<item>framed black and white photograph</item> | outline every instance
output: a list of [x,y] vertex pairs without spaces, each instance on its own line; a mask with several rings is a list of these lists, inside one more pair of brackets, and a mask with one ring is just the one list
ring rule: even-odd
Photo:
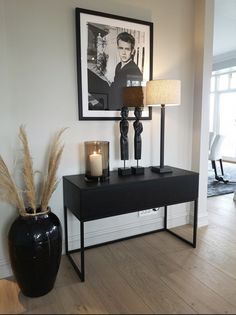
[[[153,32],[153,24],[150,22],[133,19],[99,12],[76,8],[76,28],[77,50],[78,101],[80,120],[119,120],[122,103],[122,98],[124,87],[135,86],[145,86],[147,81],[152,80]],[[142,119],[151,119],[151,107],[143,107]],[[134,119],[134,113],[130,108],[129,119]]]

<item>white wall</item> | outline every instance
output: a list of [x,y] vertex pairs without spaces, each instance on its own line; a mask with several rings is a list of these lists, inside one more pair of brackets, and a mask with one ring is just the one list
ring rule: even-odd
[[[213,53],[213,57],[218,56],[226,54],[230,52],[236,52],[235,30],[236,31],[236,0],[215,0],[214,15],[214,32]],[[234,57],[235,59],[235,54]]]
[[[33,157],[35,170],[42,168],[47,147],[53,133],[59,128],[65,126],[70,127],[64,137],[65,149],[59,172],[60,176],[84,172],[84,162],[83,141],[96,139],[110,141],[110,169],[115,169],[122,164],[119,158],[119,138],[118,121],[78,121],[75,34],[75,6],[120,15],[125,14],[130,17],[154,22],[154,53],[153,68],[154,78],[167,78],[180,79],[182,83],[182,99],[181,106],[170,108],[166,111],[166,123],[165,160],[167,164],[191,170],[192,150],[192,134],[194,59],[194,0],[132,0],[109,0],[0,0],[0,68],[0,86],[1,90],[0,99],[0,152],[10,166],[19,153],[17,135],[19,124],[26,124]],[[86,224],[85,237],[86,245],[157,228],[162,226],[162,210],[158,215],[141,218],[136,213]],[[147,166],[159,163],[159,108],[153,109],[153,121],[144,121],[142,166]],[[7,230],[17,211],[1,202],[0,241],[0,278],[12,273],[8,264],[7,243]],[[62,181],[50,201],[51,207],[63,222]],[[170,225],[186,223],[188,215],[186,206],[177,206],[170,214]],[[70,217],[71,227],[70,246],[77,246],[79,230],[76,222]],[[132,140],[134,131],[130,127],[130,152],[133,157]],[[132,157],[130,164],[135,164]]]
[[[10,167],[12,167],[13,162],[12,155],[14,151],[15,141],[15,134],[17,129],[13,114],[13,109],[11,105],[11,96],[9,88],[9,74],[8,67],[6,33],[5,25],[4,6],[4,2],[0,2],[0,152],[8,161]],[[7,253],[7,235],[11,218],[15,214],[15,210],[10,207],[9,205],[0,203],[0,217],[1,215],[0,225],[0,277],[6,275],[11,271],[8,264]]]
[[194,88],[193,137],[192,160],[192,166],[194,170],[199,171],[200,174],[199,179],[199,198],[198,202],[199,208],[199,212],[198,221],[199,225],[204,225],[208,224],[207,201],[207,189],[208,167],[208,148],[209,126],[209,99],[210,83],[212,64],[213,36],[214,1],[210,0],[205,1],[203,0],[197,0],[195,3],[195,42],[194,46],[195,56],[195,69],[194,73],[195,77],[194,84]]

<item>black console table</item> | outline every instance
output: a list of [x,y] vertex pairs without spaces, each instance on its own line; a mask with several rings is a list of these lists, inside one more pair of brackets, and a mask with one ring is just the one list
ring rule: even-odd
[[[72,175],[63,177],[64,214],[65,232],[65,239],[66,253],[81,280],[84,281],[85,277],[84,250],[85,252],[84,241],[84,223],[88,221],[124,214],[157,207],[164,207],[164,225],[163,229],[159,229],[151,232],[163,231],[167,231],[196,248],[197,223],[198,178],[199,174],[194,172],[176,168],[174,168],[172,173],[159,174],[151,172],[151,168],[145,168],[145,174],[141,175],[125,176],[119,176],[117,171],[112,171],[108,181],[102,182],[86,182],[83,175]],[[193,239],[192,242],[187,240],[167,228],[167,206],[191,201],[194,201]],[[68,250],[68,231],[67,212],[68,208],[80,222],[80,249]],[[72,258],[71,253],[80,252],[81,260],[80,270]],[[85,247],[88,248],[94,247],[99,245]]]

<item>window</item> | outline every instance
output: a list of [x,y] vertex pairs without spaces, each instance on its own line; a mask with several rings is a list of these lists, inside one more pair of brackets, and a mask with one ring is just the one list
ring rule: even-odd
[[214,131],[214,109],[215,97],[214,93],[211,93],[210,96],[210,109],[209,113],[210,117],[209,127],[209,131],[212,132]]
[[236,89],[236,72],[234,72],[231,74],[231,78],[230,87],[232,89]]
[[224,74],[222,75],[216,76],[217,82],[217,84],[218,82],[217,87],[219,91],[226,90],[228,89],[229,85],[229,74]]
[[209,131],[213,131],[217,133],[225,135],[225,140],[223,145],[223,149],[224,159],[231,161],[236,161],[236,98],[236,67],[232,68],[224,69],[212,73],[211,83],[210,104],[210,112]]

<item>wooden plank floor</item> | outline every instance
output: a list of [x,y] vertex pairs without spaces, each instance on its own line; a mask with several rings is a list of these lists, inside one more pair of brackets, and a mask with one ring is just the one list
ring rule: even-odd
[[[22,295],[17,285],[13,279],[0,279],[0,313],[17,314],[23,313],[36,314],[62,313],[67,314],[205,314],[236,314],[236,308],[236,205],[233,201],[233,194],[208,198],[209,226],[198,229],[198,242],[196,250],[165,232],[158,233],[120,242],[86,251],[86,281],[81,283],[67,259],[64,255],[54,289],[45,296],[37,298],[28,298]],[[191,233],[190,226],[178,230],[186,237],[190,237]]]

